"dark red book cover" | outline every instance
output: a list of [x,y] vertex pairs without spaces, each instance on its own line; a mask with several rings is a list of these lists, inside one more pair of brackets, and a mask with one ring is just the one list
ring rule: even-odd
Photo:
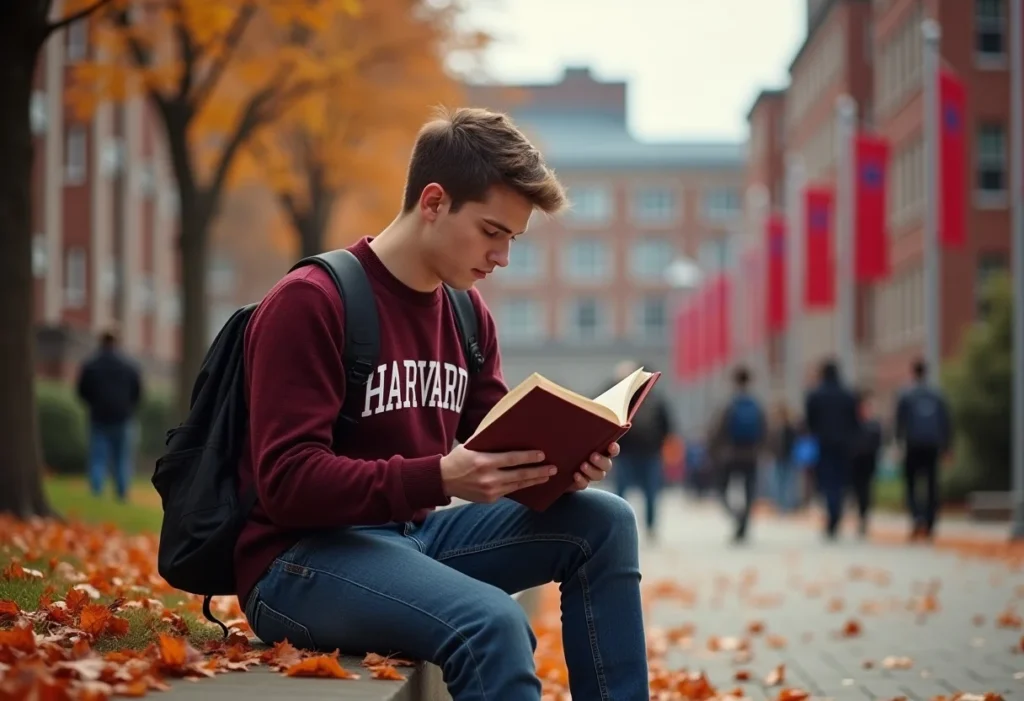
[[[546,482],[511,493],[507,497],[538,511],[543,511],[574,484],[574,475],[594,452],[602,453],[629,429],[629,421],[621,425],[574,404],[542,387],[534,387],[491,423],[466,442],[467,449],[482,452],[501,452],[519,450],[541,450],[545,456],[544,464],[554,464],[559,471]],[[635,392],[630,403],[629,420],[660,377],[660,373],[654,373]]]

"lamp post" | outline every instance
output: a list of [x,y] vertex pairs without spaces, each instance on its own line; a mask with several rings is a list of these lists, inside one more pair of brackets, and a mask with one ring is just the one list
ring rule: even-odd
[[[664,279],[674,292],[675,302],[672,307],[677,310],[693,290],[699,288],[703,275],[700,267],[694,260],[684,257],[673,259],[664,272]],[[698,422],[704,403],[704,380],[699,380],[692,386],[684,386],[681,396],[677,402],[682,416],[682,423],[685,430],[692,430]],[[695,339],[683,339],[683,343],[701,342],[699,337]]]

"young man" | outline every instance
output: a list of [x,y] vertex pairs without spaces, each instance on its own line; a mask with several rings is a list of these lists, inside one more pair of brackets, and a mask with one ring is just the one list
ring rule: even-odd
[[[734,542],[742,542],[746,539],[750,514],[756,495],[759,458],[766,445],[767,425],[765,414],[759,402],[751,395],[749,388],[751,377],[749,370],[741,366],[734,371],[734,394],[721,412],[712,427],[709,439],[709,451],[720,475],[720,498],[735,522]],[[730,505],[728,492],[734,476],[742,480],[744,492],[743,505],[737,510]]]
[[[912,522],[911,539],[928,539],[932,537],[939,507],[938,471],[940,459],[950,448],[952,440],[952,424],[947,403],[940,391],[930,386],[927,381],[927,366],[924,361],[918,360],[912,366],[913,384],[900,394],[897,402],[895,427],[896,439],[904,447],[904,471],[908,509]],[[923,479],[925,483],[925,498],[922,506],[918,497],[918,484]]]
[[[460,109],[425,125],[413,148],[401,212],[384,231],[349,247],[366,269],[380,310],[381,358],[365,388],[360,423],[335,444],[332,432],[347,392],[342,362],[344,310],[331,280],[314,265],[291,272],[270,290],[247,327],[245,356],[251,437],[239,466],[243,490],[255,481],[259,501],[238,542],[235,555],[239,599],[257,636],[269,644],[288,638],[296,646],[356,653],[399,653],[438,664],[455,700],[539,700],[542,688],[534,670],[535,639],[527,618],[509,594],[553,581],[561,583],[565,656],[574,699],[649,699],[635,516],[625,500],[601,490],[583,490],[608,473],[617,445],[581,464],[575,487],[542,514],[500,497],[520,488],[545,481],[554,470],[532,451],[482,455],[452,443],[467,440],[490,408],[506,393],[494,320],[477,291],[472,291],[486,363],[461,391],[467,365],[443,282],[464,290],[506,264],[513,239],[523,233],[534,209],[553,214],[565,205],[564,191],[538,152],[506,116],[478,109]],[[456,497],[471,503],[440,511]]]

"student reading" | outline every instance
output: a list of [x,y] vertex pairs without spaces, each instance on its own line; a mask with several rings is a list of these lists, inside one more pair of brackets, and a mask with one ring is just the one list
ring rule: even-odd
[[[423,126],[412,150],[400,212],[384,230],[349,247],[366,271],[381,312],[379,365],[365,391],[396,382],[414,395],[390,402],[387,393],[373,395],[356,428],[334,447],[331,433],[347,391],[342,363],[344,309],[330,276],[317,266],[304,266],[284,276],[261,301],[245,332],[245,360],[250,436],[239,465],[242,491],[255,482],[258,500],[234,550],[239,600],[256,635],[270,645],[286,638],[295,646],[345,652],[399,653],[438,664],[454,700],[539,701],[542,692],[533,661],[535,639],[526,615],[508,594],[553,581],[560,583],[566,660],[573,699],[627,701],[649,698],[635,516],[626,501],[587,483],[604,479],[619,448],[614,443],[582,463],[574,485],[541,513],[502,496],[548,479],[551,469],[534,452],[478,453],[461,444],[506,392],[494,320],[473,284],[508,263],[509,249],[536,209],[552,215],[567,206],[565,191],[541,155],[507,116],[474,107],[444,112]],[[467,371],[451,305],[441,283],[469,291],[477,312],[485,364],[461,393],[444,385]],[[403,374],[452,366],[457,372],[439,372],[440,389]],[[471,503],[445,509],[455,497]]]

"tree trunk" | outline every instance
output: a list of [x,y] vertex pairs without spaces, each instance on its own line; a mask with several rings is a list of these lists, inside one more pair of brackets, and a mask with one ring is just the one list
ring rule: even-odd
[[325,251],[327,228],[329,224],[333,207],[338,195],[324,184],[323,170],[317,167],[310,167],[307,174],[308,186],[308,206],[302,209],[292,198],[287,199],[289,213],[300,240],[300,257],[309,257]]
[[209,345],[208,332],[207,277],[208,254],[207,247],[208,231],[211,219],[205,208],[199,201],[193,207],[182,207],[180,246],[183,303],[182,354],[179,370],[177,403],[179,416],[183,419],[187,415],[193,386]]
[[30,124],[30,103],[33,75],[38,58],[44,27],[23,26],[11,21],[0,26],[0,94],[0,149],[5,161],[0,170],[0,426],[4,427],[0,448],[0,511],[23,517],[52,514],[42,484],[42,465],[34,387],[34,344],[31,203],[30,190],[33,160],[33,143]]

